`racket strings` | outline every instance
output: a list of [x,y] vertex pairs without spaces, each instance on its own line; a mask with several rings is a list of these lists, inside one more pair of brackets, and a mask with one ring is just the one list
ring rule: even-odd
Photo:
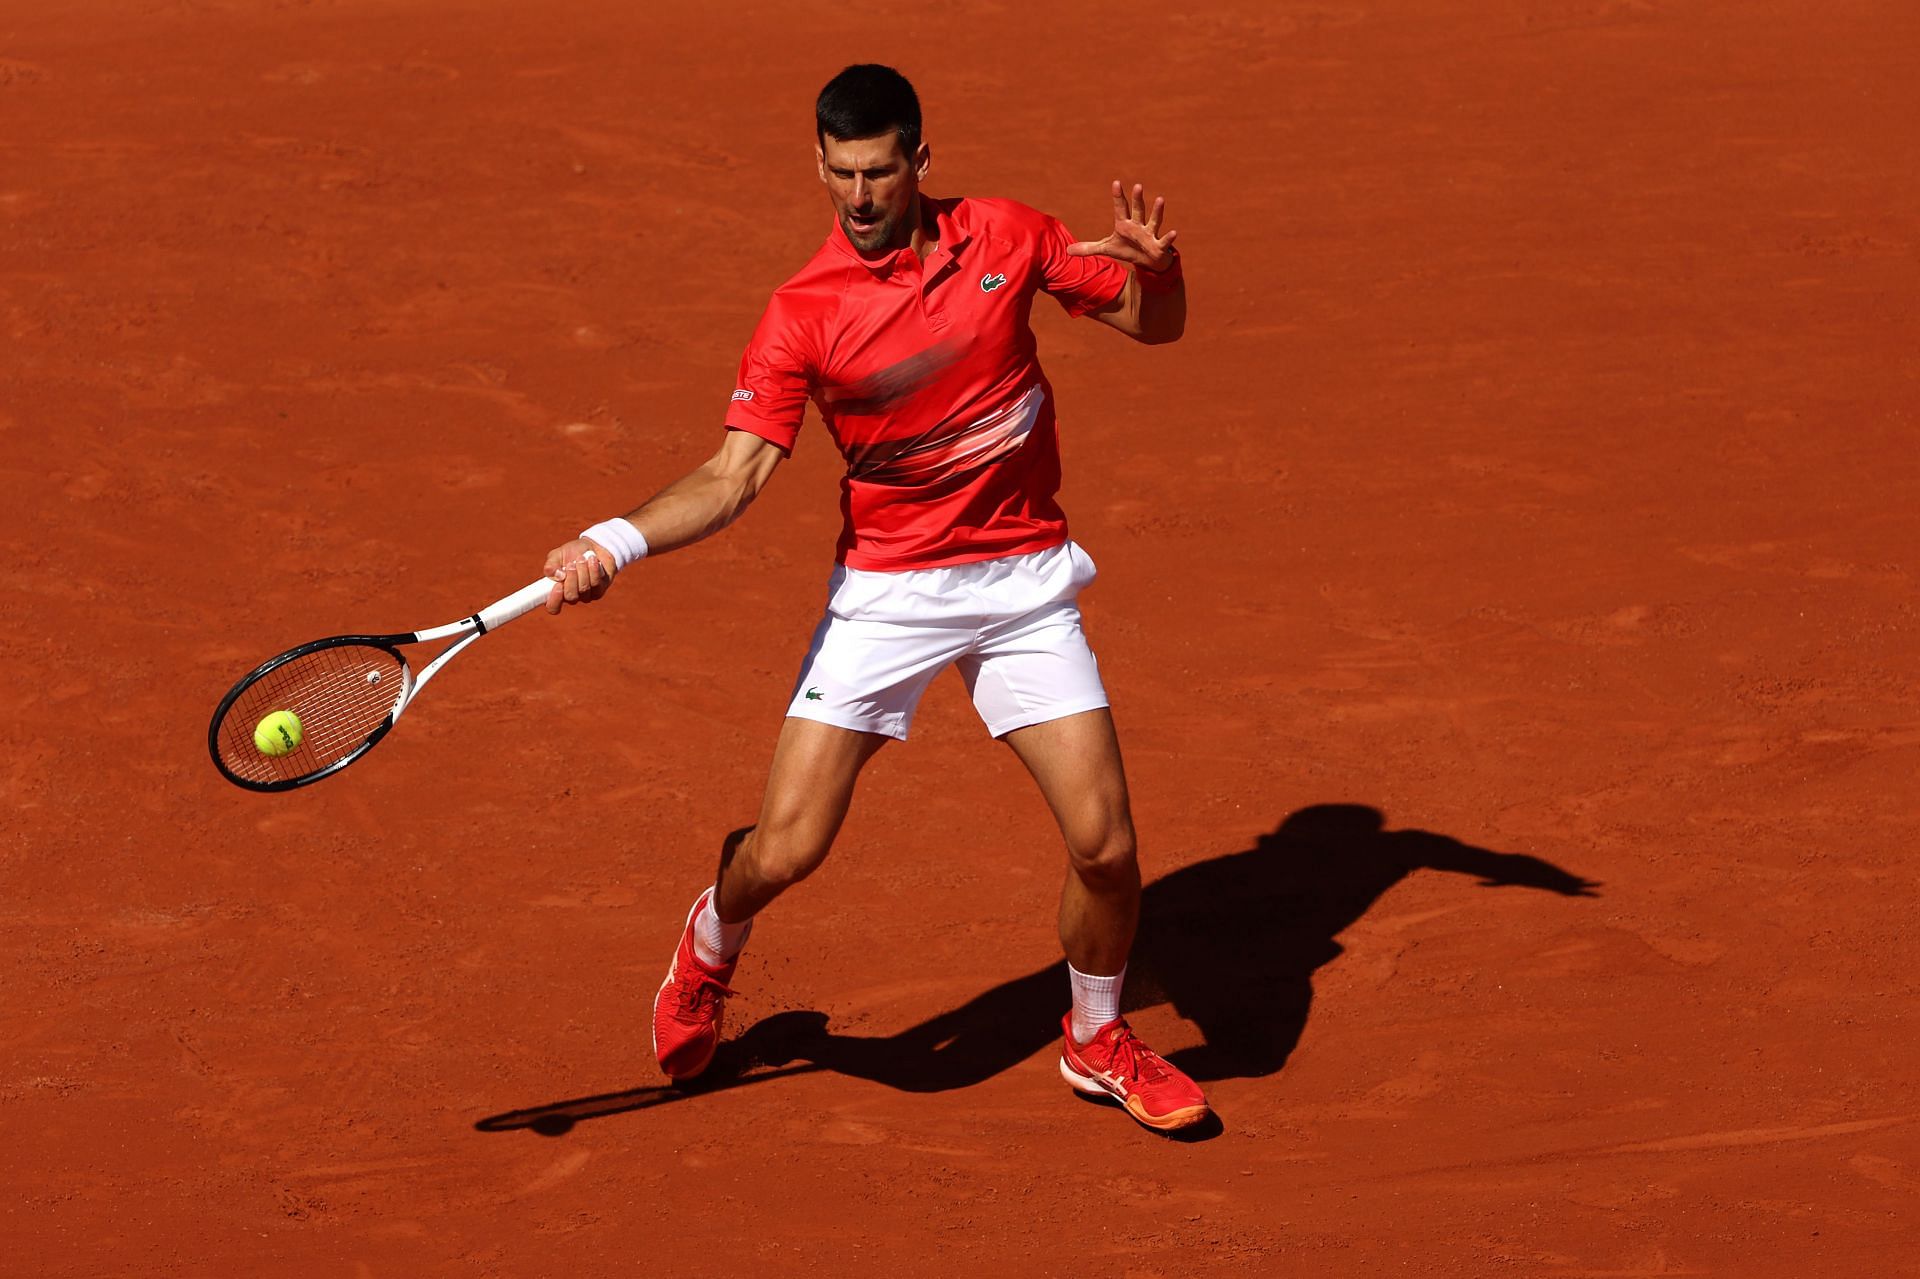
[[[405,665],[398,655],[388,650],[359,644],[329,646],[302,654],[266,672],[239,692],[223,717],[216,736],[222,763],[237,776],[256,783],[286,782],[322,772],[358,751],[396,709],[405,693]],[[268,755],[257,748],[253,735],[260,721],[276,711],[291,711],[301,721],[299,745],[284,755]]]

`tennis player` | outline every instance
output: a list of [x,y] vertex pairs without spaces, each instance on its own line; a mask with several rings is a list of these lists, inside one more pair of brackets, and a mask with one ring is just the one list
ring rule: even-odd
[[1186,303],[1174,231],[1161,231],[1165,201],[1113,184],[1114,229],[1102,240],[1077,243],[1058,220],[1007,199],[934,198],[921,190],[932,163],[915,90],[891,67],[858,64],[828,82],[816,101],[817,168],[836,215],[824,245],[772,297],[746,349],[716,455],[630,514],[598,524],[549,553],[550,612],[601,598],[619,571],[717,532],[741,516],[795,444],[810,399],[847,461],[840,498],[845,520],[825,607],[794,684],[756,826],[724,847],[716,883],[696,899],[654,1008],[654,1047],[663,1070],[677,1082],[697,1077],[713,1059],[738,957],[759,911],[822,864],[844,819],[860,770],[889,739],[905,740],[921,694],[942,669],[957,667],[990,734],[1008,744],[1032,775],[1060,824],[1069,859],[1058,919],[1072,987],[1059,1069],[1074,1089],[1114,1097],[1144,1126],[1171,1131],[1203,1121],[1209,1109],[1198,1085],[1143,1043],[1120,1015],[1121,989],[1142,893],[1125,775],[1102,681],[1075,600],[1096,574],[1056,502],[1060,465],[1052,390],[1038,362],[1028,314],[1039,292],[1144,344],[1170,343],[1183,333]]

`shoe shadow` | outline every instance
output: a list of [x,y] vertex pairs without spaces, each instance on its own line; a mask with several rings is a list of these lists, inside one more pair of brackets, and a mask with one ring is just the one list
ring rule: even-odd
[[[1363,805],[1329,804],[1299,809],[1246,849],[1174,871],[1143,890],[1141,933],[1127,974],[1126,1010],[1167,1004],[1199,1030],[1202,1042],[1168,1057],[1199,1082],[1272,1075],[1284,1066],[1308,1021],[1314,972],[1343,952],[1337,938],[1391,888],[1419,869],[1469,875],[1486,887],[1525,887],[1572,897],[1593,897],[1599,885],[1530,855],[1496,852],[1422,830],[1389,830],[1380,811]],[[823,1012],[786,1012],[764,1019],[724,1046],[698,1088],[657,1087],[566,1101],[480,1120],[483,1132],[521,1127],[556,1136],[579,1121],[794,1074],[828,1070],[908,1092],[930,1093],[974,1086],[1056,1044],[1069,999],[1065,963],[1059,962],[989,989],[959,1006],[888,1037],[833,1034]],[[1208,1132],[1189,1130],[1176,1139],[1204,1139]]]

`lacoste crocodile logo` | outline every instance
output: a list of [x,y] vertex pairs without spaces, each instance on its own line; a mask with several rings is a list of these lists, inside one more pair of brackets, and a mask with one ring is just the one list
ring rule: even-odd
[[991,293],[1006,283],[1006,276],[1001,273],[990,273],[983,276],[980,282],[980,287],[984,293]]
[[823,700],[823,695],[814,687],[810,687],[806,690],[805,697],[806,700]]

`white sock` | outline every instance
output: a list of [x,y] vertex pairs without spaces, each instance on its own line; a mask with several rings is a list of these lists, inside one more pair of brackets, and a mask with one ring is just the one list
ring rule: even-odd
[[713,908],[713,897],[709,895],[694,919],[693,936],[695,957],[708,968],[720,968],[732,962],[739,954],[752,927],[752,921],[748,920],[737,924],[728,924],[720,920]]
[[1098,1030],[1119,1017],[1120,994],[1125,974],[1125,967],[1117,974],[1110,976],[1094,976],[1082,973],[1068,964],[1072,995],[1071,1031],[1076,1044],[1084,1044],[1090,1041]]

